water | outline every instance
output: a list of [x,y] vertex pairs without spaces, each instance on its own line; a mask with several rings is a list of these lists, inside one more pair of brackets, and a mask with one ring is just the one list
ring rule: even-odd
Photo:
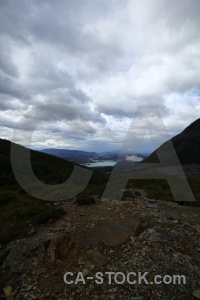
[[[114,166],[117,162],[117,160],[112,160],[113,159],[109,160],[94,160],[94,161],[90,163],[85,163],[81,165],[83,165],[89,167],[99,167],[110,166]],[[135,163],[135,162],[139,162],[143,160],[143,157],[136,155],[126,155],[126,161],[129,161]]]
[[114,166],[117,162],[118,161],[110,160],[107,160],[103,161],[97,161],[90,163],[83,164],[84,166],[91,167],[97,167],[110,166]]

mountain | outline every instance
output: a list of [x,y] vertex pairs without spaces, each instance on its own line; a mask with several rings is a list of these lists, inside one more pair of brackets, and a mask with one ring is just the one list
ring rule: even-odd
[[62,158],[72,161],[74,161],[78,163],[82,163],[89,162],[94,159],[98,159],[100,156],[99,154],[95,152],[91,152],[75,150],[59,149],[52,148],[50,149],[45,149],[39,150],[44,153],[49,154]]
[[[51,201],[46,201],[37,199],[26,193],[16,180],[12,169],[10,155],[10,151],[12,142],[0,138],[0,229],[0,243],[7,242],[25,233],[29,230],[41,223],[56,219],[62,215],[63,211],[58,205]],[[78,164],[54,156],[36,151],[30,150],[30,155],[33,170],[36,176],[43,182],[50,185],[55,185],[65,182],[70,176],[74,168]],[[108,176],[98,172],[93,171],[93,174],[88,185],[81,194],[88,195],[96,194],[97,195],[102,193],[106,184]],[[22,154],[29,150],[26,148],[19,145],[15,144],[16,150],[16,155],[20,161],[22,168],[24,163],[24,158]],[[58,200],[59,195],[54,191],[49,196],[53,199]],[[22,174],[27,175],[27,169],[22,169]],[[32,184],[32,181],[27,183]]]
[[[128,159],[133,161],[134,156],[137,157],[137,156],[141,158],[141,159],[147,156],[147,154],[135,154],[131,152],[125,152],[121,153],[120,151],[114,151],[100,152],[100,153],[75,150],[61,149],[51,148],[49,149],[44,149],[40,150],[40,152],[53,155],[58,157],[63,158],[76,163],[81,164],[94,163],[94,162],[110,160],[119,161],[124,161]],[[130,157],[133,156],[132,158]]]
[[[103,152],[101,153],[91,152],[76,150],[60,149],[53,148],[49,149],[44,149],[40,150],[40,152],[49,154],[72,161],[79,164],[83,164],[97,162],[103,160],[101,161],[110,160],[117,160],[118,158],[119,153],[116,151],[112,152]],[[123,158],[124,155],[119,154],[121,155],[119,156]]]
[[[199,118],[187,127],[179,134],[165,142],[153,152],[142,160],[142,163],[159,163],[160,161],[157,154],[158,152],[162,154],[163,159],[162,162],[167,162],[167,165],[170,166],[177,164],[177,160],[175,163],[173,157],[174,152],[169,151],[171,143],[172,143],[174,149],[180,162],[183,167],[183,169],[189,173],[200,173],[200,118]],[[125,171],[129,170],[135,165],[131,162],[127,161],[121,161],[115,166],[118,168]]]
[[[148,157],[144,158],[142,162],[135,163],[128,161],[122,161],[117,163],[114,168],[113,176],[113,180],[115,179],[114,174],[124,174],[127,178],[131,178],[133,173],[140,172],[142,175],[145,169],[144,163],[157,163],[159,164],[152,171],[161,172],[162,174],[163,170],[159,170],[159,165],[160,161],[157,154],[158,153],[162,154],[162,159],[161,163],[164,163],[166,167],[165,172],[172,175],[174,171],[173,167],[178,165],[181,163],[183,170],[185,174],[190,187],[197,202],[190,203],[192,202],[186,203],[186,205],[200,205],[200,119],[198,119],[184,129],[181,133],[175,136],[164,143],[151,154]],[[149,198],[157,199],[161,199],[167,201],[174,201],[174,198],[172,194],[168,183],[166,179],[136,179],[130,180],[129,181],[132,185],[142,189],[146,190]],[[179,161],[174,161],[174,151],[169,150],[172,143]],[[185,203],[180,201],[179,204]]]
[[101,155],[114,155],[112,154],[116,155],[119,155],[120,153],[120,151],[118,150],[112,150],[114,151],[110,151],[100,152]]
[[159,162],[158,156],[157,155],[157,151],[159,151],[163,153],[166,159],[166,160],[170,162],[170,158],[172,157],[172,153],[166,151],[169,141],[172,142],[172,143],[174,147],[181,164],[183,165],[200,164],[200,119],[198,119],[195,121],[187,127],[179,134],[164,143],[157,149],[145,159],[144,158],[143,162],[150,163],[154,163]]

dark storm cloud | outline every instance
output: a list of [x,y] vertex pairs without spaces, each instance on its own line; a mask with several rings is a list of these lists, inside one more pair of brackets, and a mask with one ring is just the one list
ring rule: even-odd
[[[39,6],[33,1],[22,1],[17,3],[11,1],[1,2],[1,3],[1,25],[0,32],[2,33],[1,40],[3,45],[0,58],[0,67],[4,73],[0,73],[0,93],[6,97],[1,97],[1,110],[8,110],[16,109],[16,105],[11,105],[12,97],[20,100],[21,105],[25,104],[37,107],[37,105],[55,103],[60,104],[73,105],[77,112],[80,110],[82,120],[89,120],[93,122],[105,122],[100,114],[92,111],[89,104],[92,100],[81,89],[76,87],[75,79],[69,73],[65,65],[63,69],[59,67],[60,60],[65,60],[67,52],[72,54],[89,49],[92,51],[90,44],[81,32],[81,18],[79,23],[78,18],[74,18],[74,14],[79,14],[79,11],[74,3],[70,1],[68,3],[61,1],[60,6],[51,1],[42,1]],[[26,62],[25,78],[18,72],[17,63],[21,67],[20,62],[23,58],[24,53],[20,53],[21,49],[28,51],[28,58]],[[44,112],[40,119],[47,120],[52,117],[51,105]],[[65,110],[65,118],[77,119],[77,116]],[[57,120],[62,119],[63,115],[63,110],[57,112],[59,116]],[[16,66],[10,57],[15,56]],[[11,52],[14,48],[17,48],[16,54]],[[25,129],[31,129],[30,123]],[[18,80],[17,75],[23,77]]]
[[[28,97],[28,95],[27,91],[23,90],[20,86],[20,84],[16,82],[16,81],[9,77],[5,75],[0,72],[0,94],[7,95],[11,97],[12,95],[14,98],[18,98],[22,100]],[[7,99],[4,100],[7,101]]]
[[[75,132],[90,145],[97,143],[114,144],[113,138],[119,142],[122,141],[134,112],[139,105],[161,105],[168,125],[174,133],[198,116],[200,112],[199,98],[190,92],[194,90],[200,91],[199,55],[200,47],[199,31],[200,25],[200,0],[154,0],[148,1],[127,0],[123,1],[117,0],[63,0],[57,1],[49,0],[37,1],[18,0],[20,1],[0,0],[0,124],[5,135],[8,128],[15,128],[19,120],[29,111],[38,108],[41,104],[45,105],[46,109],[29,118],[21,127],[29,131],[33,129],[32,123],[36,117],[47,122],[47,127],[38,131],[36,145],[40,145],[43,140],[44,130],[50,130],[56,134],[48,143],[61,145],[57,134],[64,136],[62,132],[65,128],[59,122],[63,120],[73,123]],[[135,120],[138,132],[145,120]],[[78,112],[66,111],[68,106],[72,107]],[[93,124],[91,128],[83,125],[89,121]],[[59,105],[65,105],[65,109],[60,109]],[[23,143],[23,134],[19,140]],[[78,141],[75,134],[73,139]],[[53,103],[58,106],[53,108]]]
[[16,66],[13,63],[9,54],[9,52],[5,44],[4,43],[3,38],[0,42],[1,46],[0,51],[0,70],[6,74],[12,77],[18,77],[18,70]]
[[[1,18],[1,27],[0,31],[3,35],[7,35],[19,42],[23,40],[31,43],[38,42],[60,50],[72,55],[76,54],[82,56],[82,59],[86,59],[89,64],[88,55],[92,55],[92,59],[91,63],[97,61],[99,66],[105,68],[109,61],[108,57],[112,58],[120,53],[120,45],[117,43],[113,44],[113,42],[105,41],[99,34],[95,27],[91,27],[87,28],[87,22],[94,21],[98,16],[107,15],[113,1],[111,1],[110,5],[104,1],[96,1],[94,6],[94,1],[79,1],[78,3],[75,1],[59,1],[59,3],[54,1],[41,1],[39,5],[34,1],[28,1],[22,0],[18,2],[14,2],[9,0],[2,4],[0,16]],[[105,64],[103,63],[105,58]]]

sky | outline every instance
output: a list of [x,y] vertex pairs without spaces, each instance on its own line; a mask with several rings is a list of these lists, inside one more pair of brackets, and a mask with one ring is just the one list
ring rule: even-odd
[[[169,138],[179,133],[188,125],[200,117],[200,0],[194,0],[94,0],[43,0],[39,1],[25,0],[0,0],[0,137],[11,140],[34,149],[53,148],[75,149],[98,152],[120,150],[128,135],[129,143],[127,150],[138,152],[135,145],[141,143],[140,152],[149,152],[166,140],[166,133],[160,125],[160,121],[154,110],[159,109]],[[148,107],[146,115],[138,112],[144,107]],[[151,138],[147,132],[151,128]],[[130,126],[132,131],[128,134]]]

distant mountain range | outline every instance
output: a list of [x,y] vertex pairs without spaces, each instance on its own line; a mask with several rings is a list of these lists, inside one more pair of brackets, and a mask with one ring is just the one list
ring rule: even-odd
[[101,155],[95,152],[88,152],[84,151],[74,150],[60,149],[52,148],[50,149],[44,149],[39,151],[48,154],[50,154],[55,156],[79,163],[85,163],[89,162],[94,159],[99,159]]
[[110,151],[98,153],[96,152],[90,152],[78,150],[58,149],[54,148],[50,148],[48,149],[44,149],[40,150],[40,152],[56,156],[80,164],[86,164],[101,161],[106,161],[111,160],[115,161],[120,160],[124,161],[130,157],[130,160],[134,159],[132,158],[134,154],[136,158],[136,162],[138,157],[141,159],[145,158],[148,155],[144,154],[140,154],[128,153],[124,152],[122,153],[119,151]]

